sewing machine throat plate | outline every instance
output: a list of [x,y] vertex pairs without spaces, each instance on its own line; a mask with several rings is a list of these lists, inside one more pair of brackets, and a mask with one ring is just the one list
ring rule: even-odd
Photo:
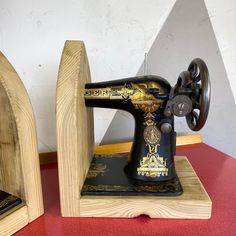
[[127,164],[128,156],[124,155],[95,155],[90,166],[86,179],[82,188],[81,195],[105,195],[118,196],[122,195],[131,196],[142,195],[165,196],[176,196],[181,195],[183,191],[178,177],[165,181],[156,181],[150,182],[142,181],[129,178],[125,173],[124,168]]

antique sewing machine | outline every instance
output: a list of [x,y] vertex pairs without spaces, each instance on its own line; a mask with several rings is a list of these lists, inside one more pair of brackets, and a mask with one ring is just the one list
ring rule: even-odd
[[129,157],[123,156],[116,157],[110,156],[95,156],[91,165],[81,193],[83,195],[150,195],[173,196],[180,195],[183,191],[182,187],[176,172],[174,160],[176,145],[176,135],[174,127],[174,116],[181,117],[185,117],[189,128],[194,131],[199,131],[204,125],[208,115],[210,100],[210,84],[207,67],[203,60],[197,58],[192,61],[187,70],[180,73],[176,84],[173,88],[165,79],[158,76],[143,76],[110,81],[97,83],[88,83],[85,85],[84,96],[86,107],[99,107],[117,109],[122,109],[132,114],[135,120],[135,131],[132,149]]

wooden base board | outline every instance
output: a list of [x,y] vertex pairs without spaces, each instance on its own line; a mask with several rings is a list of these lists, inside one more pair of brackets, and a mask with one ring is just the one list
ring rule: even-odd
[[186,157],[175,157],[176,169],[182,185],[184,192],[181,196],[174,197],[134,196],[85,196],[81,196],[80,203],[80,217],[124,217],[129,218],[136,217],[143,214],[147,215],[152,218],[162,218],[185,219],[209,219],[211,215],[212,202],[191,165]]
[[27,206],[24,206],[22,207],[9,215],[3,218],[0,222],[0,236],[11,235],[13,234],[25,226],[29,223],[28,213]]

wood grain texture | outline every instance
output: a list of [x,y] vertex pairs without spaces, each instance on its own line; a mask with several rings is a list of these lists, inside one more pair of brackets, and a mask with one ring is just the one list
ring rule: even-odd
[[20,229],[27,225],[29,221],[28,217],[28,213],[27,206],[24,206],[19,209],[11,214],[7,216],[0,221],[0,235],[3,236],[8,236],[13,234]]
[[85,83],[90,82],[90,72],[85,47],[83,41],[66,41],[62,55],[57,84],[56,107],[57,142],[58,150],[58,164],[59,176],[60,190],[61,212],[63,216],[79,216],[79,207],[80,191],[88,170],[94,150],[93,121],[92,109],[85,106],[83,96]]
[[[96,146],[95,151],[96,154],[113,154],[126,153],[130,152],[132,144],[132,142],[124,142],[126,143],[111,144]],[[193,134],[195,135],[177,136],[176,141],[176,145],[178,146],[187,145],[191,144],[202,143],[202,138],[200,134]]]
[[177,136],[176,141],[176,146],[190,145],[193,144],[202,143],[202,135],[200,134],[193,134],[189,135]]
[[[95,154],[115,154],[126,153],[130,152],[131,146],[132,146],[132,142],[124,142],[126,143],[109,144],[96,146],[95,149]],[[202,143],[202,138],[201,134],[193,134],[195,135],[177,136],[176,143],[177,146],[180,146],[193,144]],[[57,152],[49,152],[47,153],[40,153],[39,156],[40,160],[40,164],[44,164],[55,163],[57,162]]]
[[129,218],[138,216],[144,214],[152,218],[162,218],[185,219],[209,219],[211,216],[211,211],[212,203],[200,181],[186,157],[175,157],[176,169],[182,185],[184,192],[181,196],[173,197],[137,196],[82,196],[80,200],[80,217],[124,217]]
[[[21,196],[27,207],[29,223],[44,213],[43,212],[43,208],[41,182],[39,164],[37,140],[35,120],[30,101],[26,91],[21,81],[16,72],[4,55],[0,52],[0,90],[1,94],[0,99],[1,99],[0,114],[1,123],[0,127],[1,137],[0,141],[1,149],[1,163],[0,170],[1,174],[0,178],[3,178],[1,185],[5,190],[14,191]],[[6,171],[11,169],[16,170],[16,174],[7,174]],[[3,128],[3,121],[7,126]],[[12,189],[16,187],[16,191]]]
[[2,84],[0,82],[0,189],[4,191],[20,197],[24,199],[24,188],[22,178],[22,173],[20,155],[20,150],[15,118],[13,113],[9,99],[7,94]]

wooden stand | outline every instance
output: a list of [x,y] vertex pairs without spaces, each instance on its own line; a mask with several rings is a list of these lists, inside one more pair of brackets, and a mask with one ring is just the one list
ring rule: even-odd
[[181,196],[176,197],[132,196],[81,196],[80,192],[87,174],[94,150],[93,127],[93,115],[91,109],[85,107],[83,95],[84,84],[90,81],[89,67],[85,48],[83,42],[79,41],[66,41],[63,52],[60,67],[57,86],[57,101],[56,108],[57,130],[58,156],[59,177],[61,208],[62,216],[73,217],[79,216],[84,217],[135,217],[141,214],[146,214],[153,218],[183,218],[208,219],[211,215],[211,201],[196,174],[185,157],[176,157],[176,167],[184,192]]
[[0,189],[14,195],[20,197],[23,201],[22,207],[10,213],[4,213],[5,217],[0,220],[0,235],[8,235],[12,234],[43,214],[43,208],[41,184],[39,165],[36,130],[34,116],[28,95],[19,77],[14,69],[1,52],[0,54],[0,146],[1,150],[0,155]]
[[80,199],[80,217],[124,217],[129,218],[138,216],[144,214],[152,218],[164,218],[197,219],[209,219],[211,215],[211,201],[209,197],[196,174],[188,161],[186,157],[175,157],[176,170],[183,188],[184,193],[182,195],[175,197],[142,196],[101,196],[82,196]]

